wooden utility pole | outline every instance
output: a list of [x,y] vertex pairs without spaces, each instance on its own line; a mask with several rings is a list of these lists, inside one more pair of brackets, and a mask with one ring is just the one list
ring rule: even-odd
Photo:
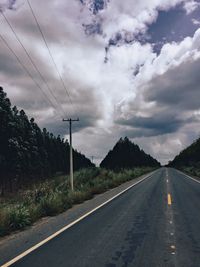
[[73,154],[72,139],[72,122],[80,121],[79,120],[79,118],[75,119],[71,119],[71,118],[69,119],[63,119],[63,121],[65,121],[69,122],[69,131],[70,147],[70,178],[71,190],[74,191],[73,170]]

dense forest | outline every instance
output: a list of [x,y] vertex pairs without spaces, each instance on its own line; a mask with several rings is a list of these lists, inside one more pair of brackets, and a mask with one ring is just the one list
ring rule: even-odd
[[[9,190],[10,191],[16,190],[24,184],[29,183],[33,181],[45,179],[59,172],[65,173],[69,173],[69,146],[68,141],[64,141],[60,136],[55,136],[46,129],[41,130],[32,117],[30,121],[23,110],[18,110],[16,106],[12,107],[10,101],[7,96],[2,87],[0,87],[0,195]],[[94,166],[88,158],[74,150],[74,169],[77,170],[81,168]]]
[[115,170],[119,170],[127,168],[142,167],[159,167],[160,163],[149,155],[148,155],[136,145],[130,141],[126,136],[124,139],[120,138],[120,139],[116,144],[113,149],[113,150],[110,151],[101,163],[100,166],[108,169]]
[[191,145],[182,151],[181,150],[180,154],[175,157],[173,161],[169,163],[169,166],[174,167],[185,167],[189,166],[194,167],[200,167],[200,138],[199,138]]

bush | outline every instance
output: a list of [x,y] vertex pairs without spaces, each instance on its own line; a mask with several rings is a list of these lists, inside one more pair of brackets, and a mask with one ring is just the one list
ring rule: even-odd
[[72,202],[72,204],[77,204],[81,203],[85,200],[90,199],[92,197],[91,193],[86,191],[87,192],[81,191],[76,191],[72,192],[69,192],[68,197]]
[[33,223],[39,219],[39,217],[40,219],[42,215],[42,211],[40,205],[36,204],[32,204],[28,207],[31,220],[31,223]]
[[52,193],[51,195],[43,197],[41,200],[39,206],[40,204],[41,214],[44,216],[52,216],[58,214],[58,213],[63,211],[63,206],[62,199],[61,195],[56,193]]
[[89,186],[88,187],[92,186],[94,178],[95,179],[99,174],[100,176],[100,169],[98,168],[91,168],[87,169],[83,169],[75,173],[74,178],[75,187],[79,189],[80,189],[83,187]]
[[11,230],[16,230],[21,229],[31,224],[31,221],[29,211],[24,205],[19,205],[11,207],[8,209],[9,219],[9,225]]
[[52,189],[49,183],[47,182],[44,183],[39,185],[38,184],[38,188],[33,188],[35,189],[25,191],[23,195],[22,194],[23,199],[23,203],[26,205],[29,205],[33,203],[40,203],[41,200],[45,197],[52,194]]
[[29,211],[25,206],[21,204],[22,205],[14,205],[7,208],[2,209],[0,212],[0,234],[1,236],[6,234],[14,230],[17,230],[22,229],[31,224],[31,220]]
[[7,209],[1,209],[0,212],[0,236],[3,236],[9,233],[9,218],[8,214]]
[[0,212],[0,237],[7,234],[14,230],[22,229],[27,226],[36,221],[43,216],[53,216],[64,211],[64,210],[68,209],[74,204],[82,203],[83,201],[92,198],[93,194],[98,194],[106,191],[136,177],[140,176],[145,173],[152,171],[152,168],[138,168],[131,170],[125,170],[118,172],[114,172],[110,170],[95,168],[88,169],[84,169],[74,173],[74,185],[76,191],[72,192],[69,189],[69,176],[68,178],[64,176],[56,178],[57,180],[46,181],[29,190],[24,191],[14,198],[2,204]]

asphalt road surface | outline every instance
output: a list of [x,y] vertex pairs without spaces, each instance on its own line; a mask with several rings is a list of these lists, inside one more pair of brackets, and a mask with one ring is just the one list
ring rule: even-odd
[[141,267],[163,267],[167,266],[194,267],[200,267],[200,184],[173,169],[162,168],[156,172],[153,176],[140,183],[70,228],[12,265],[18,267],[49,267],[53,266],[60,267],[94,267],[98,266],[113,267],[124,267],[128,266]]

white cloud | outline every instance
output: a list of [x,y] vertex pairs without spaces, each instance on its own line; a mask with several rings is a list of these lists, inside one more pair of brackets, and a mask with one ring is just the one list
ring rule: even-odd
[[193,17],[192,22],[194,25],[200,25],[200,20],[194,19]]
[[[179,151],[191,142],[198,134],[199,116],[197,116],[199,109],[199,102],[195,100],[199,99],[199,74],[198,72],[200,64],[200,29],[196,31],[193,37],[187,37],[182,42],[169,44],[165,45],[162,49],[160,55],[153,60],[145,64],[138,75],[135,80],[135,85],[137,93],[136,96],[130,97],[123,101],[118,107],[115,118],[118,123],[122,123],[124,132],[133,137],[140,136],[140,138],[133,139],[154,156],[159,155],[160,160],[164,163],[171,159]],[[192,129],[193,134],[188,133],[188,129]]]
[[190,14],[196,10],[200,5],[200,3],[196,1],[192,0],[193,1],[186,1],[184,4],[184,9],[185,9],[187,14]]
[[[149,24],[156,20],[159,10],[167,10],[184,1],[178,0],[155,0],[151,1],[115,0],[109,2],[106,9],[101,11],[95,16],[87,8],[82,6],[80,1],[60,1],[50,0],[47,5],[44,1],[35,0],[32,4],[35,10],[61,73],[74,103],[72,108],[66,100],[66,94],[59,83],[56,72],[53,67],[30,12],[25,4],[16,11],[9,11],[5,13],[9,18],[44,75],[53,89],[60,104],[69,116],[81,116],[80,127],[75,129],[74,143],[77,148],[89,156],[93,155],[100,160],[120,136],[126,133],[126,127],[121,127],[115,123],[115,119],[132,117],[133,113],[138,116],[150,117],[157,112],[162,112],[161,107],[157,105],[156,101],[146,101],[143,96],[143,91],[147,90],[153,79],[180,65],[189,60],[196,60],[198,56],[200,40],[200,34],[198,30],[193,38],[187,37],[180,43],[173,43],[164,45],[159,56],[154,53],[151,44],[144,45],[134,42],[127,44],[122,42],[120,46],[111,46],[108,52],[108,62],[104,63],[105,48],[108,44],[109,39],[119,32],[136,34],[140,32],[145,32]],[[61,133],[65,133],[66,125],[64,125],[45,101],[43,97],[25,74],[21,71],[1,42],[0,56],[2,60],[0,64],[0,76],[2,84],[8,92],[14,104],[24,107],[30,116],[35,116],[42,126],[48,126],[57,133],[58,128]],[[161,155],[159,149],[165,152],[165,157],[170,158],[172,154],[167,147],[172,147],[177,144],[177,151],[180,147],[179,134],[171,142],[167,139],[159,137],[156,142],[148,143],[148,152],[152,152],[158,159]],[[24,61],[28,68],[33,70],[25,57],[23,52],[7,27],[1,23],[0,30],[8,40],[18,54]],[[90,23],[95,19],[102,24],[103,35],[85,36],[83,24]],[[136,139],[144,148],[147,138]],[[164,140],[166,140],[166,146],[164,151]]]

